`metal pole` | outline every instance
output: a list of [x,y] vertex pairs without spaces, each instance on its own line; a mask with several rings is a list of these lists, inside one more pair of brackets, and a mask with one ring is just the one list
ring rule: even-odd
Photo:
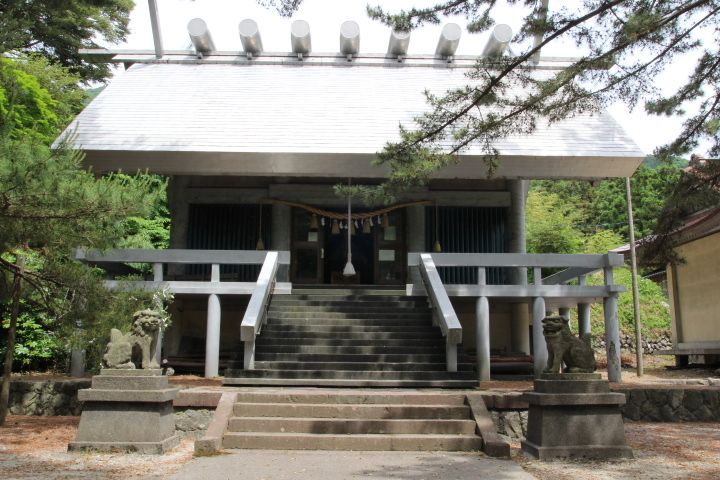
[[632,204],[631,181],[630,177],[625,177],[627,203],[628,219],[630,242],[631,264],[632,291],[633,295],[634,322],[636,338],[636,351],[637,377],[643,376],[644,372],[643,359],[642,329],[640,313],[639,292],[637,278],[637,261],[635,243],[634,218]]
[[148,0],[148,4],[149,8],[152,32],[156,56],[159,60],[163,55],[163,49],[160,29],[159,18],[158,10],[156,0]]

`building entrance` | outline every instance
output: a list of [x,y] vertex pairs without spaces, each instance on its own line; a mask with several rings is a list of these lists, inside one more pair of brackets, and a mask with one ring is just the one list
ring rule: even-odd
[[350,277],[344,276],[343,271],[347,261],[347,240],[350,230],[346,222],[327,218],[323,219],[299,208],[293,208],[293,237],[291,259],[291,282],[302,284],[346,284],[381,285],[404,284],[406,279],[405,216],[402,210],[390,212],[387,217],[373,218],[372,224],[365,225],[358,221],[354,234],[350,235],[351,240],[352,262],[357,275]]

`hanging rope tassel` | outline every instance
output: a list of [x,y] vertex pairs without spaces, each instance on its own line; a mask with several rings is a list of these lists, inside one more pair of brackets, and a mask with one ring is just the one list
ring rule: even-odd
[[[348,194],[348,205],[347,220],[348,224],[347,245],[347,262],[343,271],[343,276],[353,276],[357,274],[352,263],[351,240],[351,235],[354,234],[354,228],[352,222],[351,200],[351,196],[352,195]],[[348,179],[348,186],[350,186],[350,179]]]

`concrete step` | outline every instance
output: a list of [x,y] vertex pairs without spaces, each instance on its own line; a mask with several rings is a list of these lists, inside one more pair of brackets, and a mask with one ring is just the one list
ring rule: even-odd
[[272,301],[280,300],[283,301],[313,301],[334,302],[349,301],[353,302],[357,301],[368,302],[389,302],[400,301],[426,303],[428,301],[427,297],[418,295],[414,296],[400,295],[383,295],[379,294],[373,295],[354,295],[300,294],[293,293],[288,295],[273,295]]
[[288,390],[247,390],[237,392],[236,403],[292,403],[315,404],[385,404],[414,405],[447,405],[464,406],[466,395],[463,393],[429,392],[396,390],[392,391],[377,391],[367,390],[363,391],[328,389],[321,390],[315,389],[292,389]]
[[295,403],[248,403],[236,402],[233,407],[234,417],[268,417],[325,419],[330,418],[353,419],[455,419],[465,420],[470,418],[470,411],[467,405],[409,405],[387,404],[317,404],[309,403],[305,404]]
[[441,334],[439,329],[428,328],[421,330],[391,331],[385,331],[381,330],[369,331],[356,327],[349,327],[353,330],[347,330],[348,327],[336,327],[343,328],[339,330],[332,327],[324,327],[321,331],[317,331],[311,328],[286,328],[276,327],[270,328],[269,325],[263,328],[262,335],[257,339],[280,338],[306,338],[329,339],[347,338],[348,339],[359,340],[363,339],[376,341],[400,339],[404,340],[419,339],[432,339],[436,341],[441,341]]
[[339,434],[317,435],[298,433],[242,433],[234,432],[225,434],[223,441],[223,448],[254,449],[318,450],[398,451],[467,451],[480,450],[482,446],[482,439],[474,435],[420,434],[375,435],[349,435]]
[[336,418],[332,419],[303,418],[241,417],[232,417],[229,422],[228,432],[308,433],[317,434],[444,434],[474,435],[476,426],[475,421],[468,419],[463,420],[457,419],[434,420],[416,419],[385,419],[377,420]]
[[[420,363],[398,362],[391,363],[385,362],[312,362],[268,361],[256,361],[254,366],[258,369],[265,370],[347,370],[370,371],[446,371],[446,362],[426,363]],[[473,371],[475,365],[468,363],[458,363],[458,371]]]
[[432,316],[430,311],[419,312],[409,309],[404,311],[399,309],[395,310],[384,309],[376,311],[369,309],[336,309],[314,310],[311,309],[296,311],[269,308],[268,313],[268,318],[306,318],[311,315],[313,318],[334,319],[405,319],[409,320],[418,319],[431,319]]
[[385,326],[354,324],[356,325],[337,325],[315,324],[291,325],[279,320],[277,322],[267,323],[263,328],[263,334],[274,333],[311,333],[319,335],[331,335],[336,338],[338,335],[353,334],[357,333],[364,334],[391,334],[426,335],[441,335],[440,329],[429,324],[420,325]]
[[338,305],[333,306],[313,305],[308,305],[306,301],[296,305],[291,305],[271,303],[268,308],[268,312],[273,312],[277,311],[286,312],[327,312],[350,313],[361,313],[365,312],[372,313],[380,313],[384,312],[393,313],[417,313],[426,315],[431,313],[430,307],[426,306],[419,307],[417,306],[375,306],[373,303],[367,302],[355,304],[349,304],[342,302]]
[[409,362],[407,363],[420,362],[432,363],[439,362],[445,362],[445,354],[439,352],[426,354],[380,353],[369,354],[307,353],[286,352],[284,353],[273,353],[260,351],[256,353],[256,361],[285,361],[308,362],[375,362],[379,363],[390,362]]
[[356,346],[334,346],[312,345],[295,345],[263,344],[258,353],[268,354],[281,353],[305,353],[328,354],[437,354],[442,353],[446,350],[443,345],[410,346],[411,345],[393,346],[374,345]]
[[374,388],[382,389],[393,388],[417,388],[450,389],[475,389],[478,385],[478,380],[455,380],[451,379],[441,380],[377,380],[355,379],[309,379],[287,378],[237,378],[230,376],[225,376],[222,381],[222,385],[231,386],[262,387],[326,387]]
[[350,338],[324,338],[313,336],[273,335],[261,335],[256,341],[256,346],[260,348],[273,345],[294,345],[327,346],[372,346],[401,347],[405,345],[410,345],[415,347],[424,346],[440,346],[442,341],[442,337],[408,338],[373,338],[363,337],[357,338],[350,336]]
[[340,287],[336,288],[304,288],[293,288],[291,294],[294,295],[306,295],[339,296],[389,296],[396,297],[405,296],[406,292],[404,288],[394,287],[396,288],[359,288],[355,287],[351,288],[344,288]]
[[334,300],[315,300],[289,299],[285,296],[274,296],[270,303],[270,307],[331,307],[349,307],[354,308],[365,307],[394,309],[395,308],[429,308],[427,300],[415,300],[407,301],[402,299],[377,301],[378,300],[354,300],[350,299]]
[[226,375],[235,378],[265,378],[294,379],[328,379],[391,380],[444,380],[448,379],[465,380],[471,380],[475,378],[474,372],[470,370],[456,372],[438,371],[393,371],[341,370],[302,370],[286,369],[282,370],[268,369],[240,370],[226,369]]
[[295,314],[289,317],[279,316],[268,316],[266,321],[267,325],[280,326],[303,326],[312,325],[337,326],[350,326],[403,327],[410,327],[423,328],[432,326],[431,318],[397,319],[398,318],[389,319],[381,317],[360,318],[334,317],[336,318],[321,317],[304,314],[300,317]]

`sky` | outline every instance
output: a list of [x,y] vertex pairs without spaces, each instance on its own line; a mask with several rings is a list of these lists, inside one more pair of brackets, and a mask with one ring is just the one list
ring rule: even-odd
[[[290,24],[297,19],[307,20],[310,25],[313,52],[338,52],[340,26],[344,20],[354,20],[360,25],[360,52],[365,53],[384,53],[387,48],[390,30],[385,26],[368,18],[366,12],[367,0],[304,0],[300,8],[291,19],[283,18],[273,9],[262,8],[255,0],[157,0],[163,45],[166,50],[190,48],[186,24],[193,18],[200,17],[206,21],[218,50],[241,50],[238,28],[239,22],[246,18],[253,18],[258,24],[265,52],[290,52]],[[624,104],[616,104],[609,108],[610,112],[646,154],[651,154],[654,148],[675,137],[680,130],[682,119],[648,116],[641,106],[630,112]],[[136,6],[131,15],[130,28],[131,32],[125,43],[107,46],[113,49],[153,49],[153,42],[147,0],[135,0]],[[442,25],[432,25],[413,30],[408,54],[434,53]],[[480,55],[489,33],[469,34],[465,27],[467,20],[463,17],[449,17],[446,22],[454,22],[464,28],[457,55]],[[685,58],[676,63],[670,71],[658,77],[658,87],[667,92],[681,83],[692,68],[693,58]],[[516,33],[527,13],[517,7],[499,6],[494,17],[498,23],[507,23]],[[383,0],[383,8],[391,11],[434,3],[434,0]],[[573,44],[556,44],[543,49],[543,56],[573,56],[579,53]],[[562,0],[551,0],[550,6],[560,5]],[[380,0],[369,0],[373,6]],[[122,75],[121,69],[116,69],[116,75]]]

